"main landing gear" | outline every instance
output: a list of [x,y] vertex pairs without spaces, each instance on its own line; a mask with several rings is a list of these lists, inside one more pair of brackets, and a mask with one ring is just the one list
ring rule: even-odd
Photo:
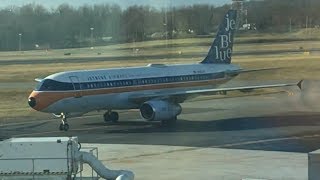
[[64,114],[60,115],[62,116],[62,121],[60,125],[59,126],[59,130],[62,131],[68,131],[69,129],[69,125],[68,125],[66,116]]
[[176,115],[173,119],[167,120],[162,120],[161,122],[161,126],[166,127],[174,127],[176,125],[177,121],[177,117]]
[[110,110],[108,111],[103,115],[104,119],[105,122],[109,122],[110,121],[114,123],[117,123],[119,119],[119,116],[117,112],[113,112]]

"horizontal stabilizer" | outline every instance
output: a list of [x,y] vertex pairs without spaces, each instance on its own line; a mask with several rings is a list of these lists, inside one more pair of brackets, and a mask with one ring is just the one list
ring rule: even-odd
[[283,68],[278,67],[274,67],[272,68],[267,68],[253,69],[247,69],[249,70],[244,69],[239,71],[239,73],[245,73],[252,72],[265,71],[269,71],[283,69]]

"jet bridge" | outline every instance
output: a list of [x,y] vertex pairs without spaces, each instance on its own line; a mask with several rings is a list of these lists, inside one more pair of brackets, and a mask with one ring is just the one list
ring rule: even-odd
[[100,178],[114,180],[134,180],[134,175],[131,171],[123,170],[111,170],[105,167],[98,159],[98,148],[88,149],[82,148],[82,149],[77,137],[47,137],[45,138],[12,138],[0,142],[0,180],[23,179],[34,179],[38,180],[43,179],[55,179],[59,180],[66,179],[88,179],[82,176],[83,168],[83,164],[88,164],[92,169],[92,177],[89,179],[98,179]]

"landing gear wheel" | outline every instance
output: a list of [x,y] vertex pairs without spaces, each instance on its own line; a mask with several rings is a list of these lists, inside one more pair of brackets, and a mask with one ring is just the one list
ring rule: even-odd
[[69,125],[68,125],[66,116],[63,114],[62,115],[62,121],[60,125],[59,126],[59,130],[62,131],[68,131],[69,129]]
[[106,112],[103,116],[105,122],[109,122],[110,120],[110,113]]
[[110,120],[114,123],[117,123],[119,119],[119,116],[117,112],[111,112],[109,118],[110,116]]
[[68,124],[64,124],[64,128],[63,126],[64,129],[62,130],[67,131],[69,130],[69,125]]
[[165,127],[169,126],[169,121],[167,120],[162,120],[161,122],[161,126]]
[[59,130],[62,131],[64,130],[64,126],[62,122],[59,127]]
[[172,119],[168,120],[162,120],[161,122],[161,126],[167,127],[171,127],[176,125],[177,121],[177,116]]
[[105,122],[109,122],[110,121],[114,123],[117,123],[119,119],[119,114],[116,112],[109,111],[107,112],[103,115],[104,119]]
[[68,131],[69,129],[69,125],[67,124],[63,124],[61,123],[59,127],[59,130],[62,131]]

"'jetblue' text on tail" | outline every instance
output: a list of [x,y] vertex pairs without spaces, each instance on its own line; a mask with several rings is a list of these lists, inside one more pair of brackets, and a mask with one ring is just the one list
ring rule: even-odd
[[231,58],[233,45],[234,33],[236,29],[236,17],[237,15],[236,10],[229,10],[227,14],[225,16],[222,24],[220,24],[218,32],[214,41],[211,47],[207,56],[201,63],[205,63],[224,64],[230,64],[231,62]]

